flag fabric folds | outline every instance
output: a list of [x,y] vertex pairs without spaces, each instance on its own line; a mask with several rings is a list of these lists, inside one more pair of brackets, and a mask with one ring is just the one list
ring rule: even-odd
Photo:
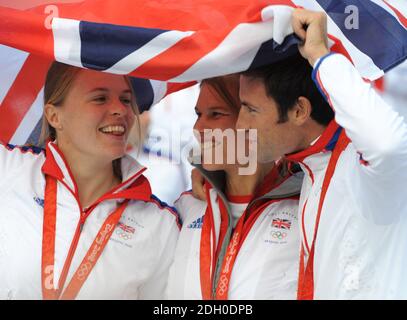
[[42,93],[44,78],[51,61],[55,60],[77,66],[117,74],[132,75],[138,103],[142,109],[146,109],[170,93],[188,86],[202,79],[225,74],[239,72],[283,59],[296,51],[299,40],[293,33],[291,26],[291,13],[296,6],[328,13],[328,30],[331,49],[344,54],[351,60],[364,78],[373,81],[407,58],[407,7],[405,2],[396,0],[196,0],[75,0],[42,4],[25,10],[18,9],[9,1],[1,0],[0,5],[0,76],[0,140],[16,144],[23,144],[27,141],[34,142],[40,128],[40,119],[42,112]]

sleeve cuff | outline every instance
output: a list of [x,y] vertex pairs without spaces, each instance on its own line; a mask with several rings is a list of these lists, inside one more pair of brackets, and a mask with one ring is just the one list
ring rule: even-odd
[[337,54],[335,52],[331,52],[327,54],[318,59],[315,63],[313,69],[312,73],[312,77],[313,81],[317,83],[317,79],[316,76],[319,68],[322,62],[327,58],[332,55],[333,55]]

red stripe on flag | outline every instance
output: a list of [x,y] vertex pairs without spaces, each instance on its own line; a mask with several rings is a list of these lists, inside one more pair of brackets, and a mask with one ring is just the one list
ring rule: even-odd
[[332,52],[333,51],[339,53],[343,55],[348,58],[348,60],[354,64],[354,63],[350,55],[344,46],[340,39],[330,34],[328,34],[329,40],[330,38],[333,42],[334,40],[334,45],[330,48]]
[[[291,0],[276,0],[271,3],[264,1],[252,7],[236,7],[233,12],[228,12],[229,15],[224,17],[228,23],[228,27],[221,28],[215,36],[212,30],[207,30],[201,31],[183,39],[165,51],[148,61],[129,74],[137,77],[146,78],[151,78],[152,74],[157,75],[156,80],[167,81],[182,74],[197,62],[219,46],[220,43],[235,29],[238,24],[245,23],[254,23],[262,21],[261,10],[270,5],[285,5],[291,7],[297,7]],[[174,66],[174,61],[180,62]],[[167,66],[173,66],[171,69]]]
[[193,82],[177,83],[168,83],[167,85],[167,89],[166,96],[172,93],[176,92],[194,85],[198,83],[195,81],[191,81]]
[[9,142],[26,114],[34,102],[38,95],[44,84],[46,74],[51,63],[50,61],[33,55],[29,55],[22,67],[14,82],[3,101],[0,108],[0,119],[2,119],[2,124],[0,127],[0,141]]
[[407,27],[407,19],[400,11],[390,4],[387,2],[389,1],[383,0],[394,12],[397,16],[402,24],[403,24],[406,29]]
[[[223,41],[226,36],[230,33],[231,29],[228,29],[219,34],[214,37],[212,33],[205,31],[196,33],[181,40],[172,47],[146,62],[130,74],[142,78],[150,78],[152,74],[157,75],[156,80],[167,81],[178,76],[187,70],[203,57],[216,48]],[[180,62],[175,65],[175,61]],[[171,68],[168,66],[174,66]]]
[[[131,75],[143,78],[150,78],[152,74],[158,75],[157,80],[167,81],[182,74],[197,62],[209,53],[218,47],[219,45],[239,23],[252,23],[261,21],[261,9],[265,7],[264,3],[262,7],[257,7],[257,11],[252,8],[239,8],[239,12],[235,7],[235,12],[228,12],[229,16],[224,17],[228,23],[218,30],[218,34],[214,35],[213,30],[209,30],[199,31],[194,34],[183,39],[165,51],[145,63],[131,73]],[[286,0],[280,0],[286,3],[292,1]],[[174,61],[178,61],[176,66]],[[173,66],[171,69],[167,66]]]
[[46,56],[50,59],[54,59],[54,47],[52,30],[48,29],[46,24],[48,16],[45,13],[41,14],[35,14],[30,12],[11,9],[0,6],[0,43],[23,51],[38,55]]

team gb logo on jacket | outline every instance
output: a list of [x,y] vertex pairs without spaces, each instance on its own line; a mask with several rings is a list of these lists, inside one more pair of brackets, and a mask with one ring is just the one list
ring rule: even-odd
[[281,244],[287,243],[287,238],[289,234],[290,230],[292,226],[292,220],[290,216],[290,213],[286,212],[276,214],[272,215],[270,226],[269,224],[270,231],[267,238],[265,241],[266,243]]

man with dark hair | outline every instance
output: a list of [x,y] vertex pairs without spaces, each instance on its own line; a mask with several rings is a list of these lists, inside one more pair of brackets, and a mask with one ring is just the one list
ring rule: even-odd
[[279,118],[278,123],[285,123],[288,119],[288,113],[296,104],[299,97],[306,97],[310,102],[312,106],[311,114],[311,118],[321,125],[328,125],[330,121],[334,118],[334,113],[325,99],[319,92],[312,79],[312,68],[308,62],[299,53],[280,62],[269,65],[268,66],[244,72],[242,75],[247,78],[262,79],[264,83],[267,95],[275,100],[278,108]]
[[257,129],[257,142],[259,162],[275,161],[285,154],[288,159],[299,163],[305,173],[300,200],[300,214],[302,241],[298,299],[407,299],[407,198],[404,194],[407,181],[407,126],[401,117],[377,95],[368,83],[364,82],[352,64],[342,55],[329,53],[327,41],[325,14],[297,8],[293,14],[292,26],[294,31],[303,41],[299,48],[302,58],[298,55],[285,61],[257,70],[244,73],[240,80],[240,95],[242,106],[237,124],[239,129]]

